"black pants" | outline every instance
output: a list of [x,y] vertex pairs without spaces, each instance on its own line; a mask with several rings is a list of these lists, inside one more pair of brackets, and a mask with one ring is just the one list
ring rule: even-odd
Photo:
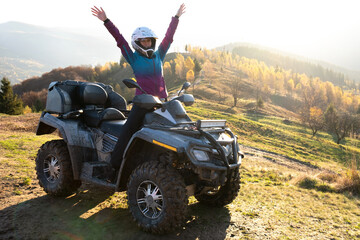
[[142,127],[145,114],[149,112],[149,110],[134,105],[131,110],[128,117],[126,122],[122,128],[121,133],[116,144],[113,153],[112,151],[111,162],[112,166],[116,169],[118,169],[121,165],[122,160],[125,149],[133,134],[138,131]]

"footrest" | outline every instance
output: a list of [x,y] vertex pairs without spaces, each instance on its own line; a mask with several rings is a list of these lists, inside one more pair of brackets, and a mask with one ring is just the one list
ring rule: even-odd
[[108,163],[104,162],[87,162],[83,164],[83,166],[81,174],[80,179],[87,182],[93,183],[100,186],[111,188],[115,188],[115,184],[114,184],[110,182],[109,181],[110,174],[113,174],[111,166]]

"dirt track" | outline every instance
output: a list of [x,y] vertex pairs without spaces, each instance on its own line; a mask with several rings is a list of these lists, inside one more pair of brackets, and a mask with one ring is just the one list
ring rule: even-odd
[[[35,180],[30,186],[26,188],[20,196],[11,194],[13,187],[2,184],[0,202],[0,239],[237,239],[241,236],[253,239],[273,239],[272,235],[267,231],[262,222],[234,211],[234,205],[222,208],[209,209],[197,203],[191,204],[189,208],[189,219],[183,228],[174,233],[163,236],[154,236],[140,231],[131,220],[131,216],[126,206],[126,198],[124,193],[119,193],[112,197],[113,193],[84,184],[78,193],[66,198],[55,198],[45,195]],[[288,160],[278,155],[278,163],[261,156],[265,153],[248,147],[243,147],[247,155],[246,166],[251,167],[256,165],[276,169],[281,168],[290,172],[299,171],[318,171],[306,165]]]

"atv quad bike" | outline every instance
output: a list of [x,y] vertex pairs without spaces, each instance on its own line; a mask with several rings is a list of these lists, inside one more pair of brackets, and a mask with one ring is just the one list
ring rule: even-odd
[[127,79],[123,81],[128,87],[140,89],[145,94],[134,96],[132,109],[138,108],[146,110],[141,127],[126,141],[120,167],[115,170],[110,163],[111,155],[118,140],[127,126],[127,118],[132,110],[128,112],[125,100],[108,85],[73,81],[54,82],[49,85],[46,106],[46,110],[42,114],[36,131],[36,135],[49,134],[58,129],[62,139],[49,141],[42,146],[38,152],[36,160],[36,170],[39,183],[49,195],[62,196],[72,194],[85,181],[118,191],[127,191],[128,205],[134,219],[141,229],[154,233],[164,233],[179,227],[184,221],[189,196],[194,196],[201,203],[213,206],[221,206],[231,203],[237,195],[240,187],[239,169],[243,155],[239,148],[236,137],[226,126],[226,120],[201,120],[194,122],[189,118],[182,104],[188,106],[194,103],[193,95],[182,93],[191,85],[186,82],[175,98],[163,103],[156,97],[146,94],[135,81]]

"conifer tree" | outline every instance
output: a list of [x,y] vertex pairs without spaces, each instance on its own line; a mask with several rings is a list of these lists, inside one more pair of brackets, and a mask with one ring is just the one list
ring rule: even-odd
[[0,94],[0,112],[3,113],[13,115],[22,114],[23,110],[23,105],[21,99],[18,99],[17,95],[13,94],[13,91],[9,80],[5,77],[1,80],[0,89],[1,87]]
[[194,61],[194,70],[195,78],[197,78],[199,76],[200,72],[202,69],[202,67],[199,61],[195,58]]

